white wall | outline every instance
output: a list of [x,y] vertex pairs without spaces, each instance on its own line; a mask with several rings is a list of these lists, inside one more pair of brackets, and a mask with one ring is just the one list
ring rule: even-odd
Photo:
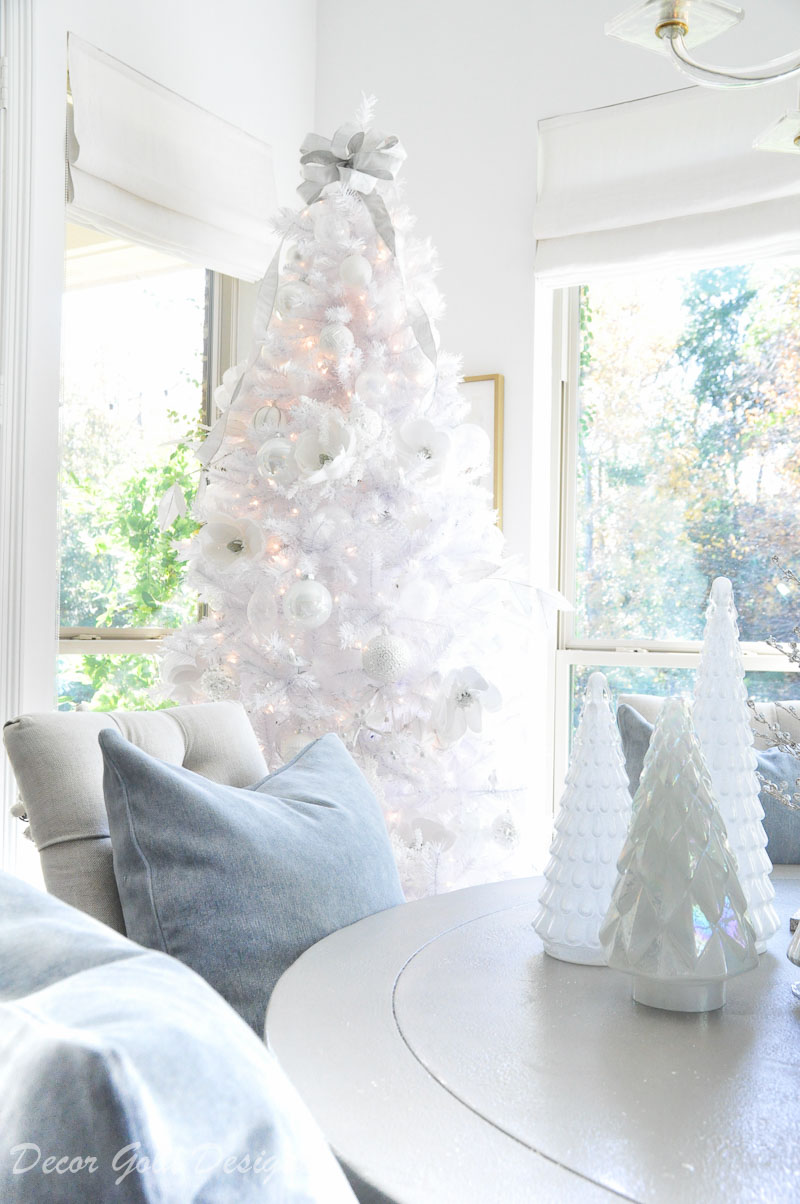
[[[503,372],[506,378],[505,529],[513,551],[532,557],[532,573],[540,581],[547,572],[549,517],[545,510],[547,467],[547,407],[533,405],[533,221],[536,191],[536,126],[541,118],[615,103],[685,86],[687,82],[659,57],[604,36],[603,25],[633,0],[359,0],[319,0],[316,128],[326,134],[352,114],[362,90],[378,96],[377,126],[401,137],[409,156],[402,173],[419,232],[431,236],[443,262],[439,283],[449,307],[442,328],[442,346],[464,355],[465,373]],[[759,0],[742,26],[704,49],[719,62],[757,61],[788,52],[800,44],[800,8],[794,0]]]

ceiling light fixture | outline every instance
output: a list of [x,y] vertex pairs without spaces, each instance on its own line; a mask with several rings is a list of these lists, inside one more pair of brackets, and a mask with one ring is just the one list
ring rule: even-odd
[[[700,85],[721,88],[757,86],[786,79],[800,73],[800,50],[762,65],[735,69],[700,63],[689,51],[737,25],[744,18],[744,11],[721,0],[640,0],[606,25],[606,34],[669,56],[679,70]],[[754,145],[760,149],[800,153],[800,112],[794,111],[784,115],[779,122],[758,138]]]

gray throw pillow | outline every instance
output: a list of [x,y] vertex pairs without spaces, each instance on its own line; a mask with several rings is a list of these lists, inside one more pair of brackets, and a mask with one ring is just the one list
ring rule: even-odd
[[[800,864],[800,812],[785,807],[762,789],[760,799],[765,812],[763,825],[768,838],[767,851],[773,864]],[[617,711],[617,721],[621,736],[631,794],[635,794],[653,729],[652,725],[633,708],[626,704],[620,704]],[[795,793],[793,784],[800,775],[800,761],[790,753],[775,749],[763,751],[756,750],[757,770],[766,780],[776,784],[789,783],[790,792]]]
[[152,758],[109,728],[99,735],[105,762],[104,786],[116,877],[128,936],[144,945],[170,953],[202,975],[258,1033],[262,1034],[268,999],[281,973],[307,948],[325,936],[364,917],[404,901],[382,811],[358,767],[336,735],[325,735],[251,789],[218,785],[190,771]]
[[353,1204],[355,1199],[314,1121],[268,1050],[219,996],[188,968],[160,953],[141,948],[99,922],[10,875],[0,873],[0,1199],[5,1204],[114,1202],[118,1204],[219,1204],[229,1201],[283,1204]]

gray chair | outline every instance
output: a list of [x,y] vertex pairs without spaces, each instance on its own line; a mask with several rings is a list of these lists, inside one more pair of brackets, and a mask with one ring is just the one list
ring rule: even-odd
[[267,767],[244,709],[239,703],[226,701],[147,712],[58,712],[22,715],[4,725],[4,742],[15,774],[24,811],[40,856],[45,884],[50,893],[124,933],[125,927],[113,871],[111,846],[103,793],[103,761],[98,742],[99,731],[110,726],[146,752],[172,764],[182,765],[216,782],[239,787],[249,786],[267,774]]

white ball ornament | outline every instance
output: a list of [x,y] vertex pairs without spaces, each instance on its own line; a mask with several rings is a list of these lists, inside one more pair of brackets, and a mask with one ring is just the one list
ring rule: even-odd
[[314,308],[316,299],[314,291],[306,284],[301,281],[285,283],[278,290],[276,300],[277,309],[283,318],[294,318],[308,315]]
[[364,256],[357,254],[353,254],[346,257],[340,265],[340,279],[345,286],[355,288],[368,286],[373,278],[372,266]]
[[406,676],[413,663],[413,655],[409,644],[402,638],[388,634],[382,634],[373,638],[362,652],[362,666],[368,677],[377,682],[384,684],[400,681]]
[[371,402],[380,402],[385,396],[388,387],[388,383],[385,375],[376,369],[364,369],[355,380],[355,391],[361,401],[367,404]]
[[342,358],[350,353],[353,349],[355,340],[351,331],[346,325],[339,323],[333,323],[323,327],[319,336],[319,347],[322,352],[337,358]]
[[283,602],[284,613],[291,623],[309,629],[314,629],[324,624],[332,613],[332,599],[329,591],[322,583],[307,577],[296,582],[288,589]]

